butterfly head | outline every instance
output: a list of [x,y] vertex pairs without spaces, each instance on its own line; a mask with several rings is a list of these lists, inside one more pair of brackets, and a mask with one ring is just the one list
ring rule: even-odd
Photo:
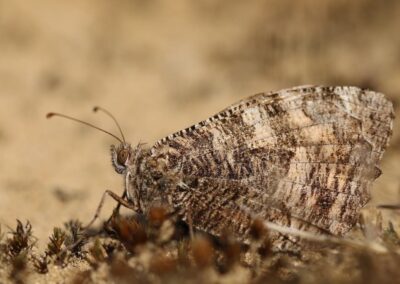
[[130,144],[124,143],[119,144],[117,147],[114,145],[111,146],[111,154],[112,164],[114,168],[117,173],[121,174],[125,173],[127,169],[132,163],[132,157],[135,156],[134,153],[135,152],[132,148]]
[[135,168],[135,165],[138,165],[139,158],[142,151],[141,152],[143,144],[139,143],[136,147],[132,147],[130,144],[123,142],[117,146],[113,145],[111,147],[111,156],[112,164],[115,170],[119,174],[124,174],[130,168]]

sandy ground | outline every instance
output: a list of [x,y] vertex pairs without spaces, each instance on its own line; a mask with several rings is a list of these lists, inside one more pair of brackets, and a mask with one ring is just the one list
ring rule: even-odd
[[[122,178],[113,171],[110,163],[109,146],[117,141],[99,132],[61,119],[45,120],[45,114],[52,110],[75,116],[115,132],[116,128],[107,116],[91,113],[93,105],[103,106],[115,114],[124,129],[125,135],[131,143],[146,142],[150,145],[163,136],[204,119],[241,98],[255,93],[307,84],[356,85],[384,92],[397,106],[400,99],[400,38],[398,34],[400,23],[400,4],[396,1],[351,1],[306,1],[251,1],[245,5],[240,1],[169,1],[117,0],[58,1],[40,0],[30,2],[21,0],[0,0],[0,220],[3,228],[15,226],[15,219],[28,220],[32,223],[39,247],[43,247],[54,226],[60,226],[67,220],[77,218],[85,222],[91,218],[104,190],[109,189],[122,193]],[[383,173],[374,187],[372,204],[400,202],[399,123],[396,123],[392,143],[382,162]],[[101,216],[104,220],[110,213],[114,202],[109,201]]]

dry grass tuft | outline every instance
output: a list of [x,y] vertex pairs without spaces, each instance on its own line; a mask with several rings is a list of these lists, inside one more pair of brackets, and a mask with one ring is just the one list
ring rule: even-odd
[[57,255],[62,251],[63,247],[64,244],[67,237],[66,232],[61,229],[61,228],[56,227],[53,229],[53,233],[49,238],[49,242],[47,246],[46,255],[52,256],[53,255]]
[[28,220],[24,226],[21,221],[17,219],[17,225],[16,229],[11,231],[12,237],[6,240],[6,254],[11,258],[16,258],[22,254],[26,254],[31,250],[34,245],[35,241],[32,235],[32,227]]

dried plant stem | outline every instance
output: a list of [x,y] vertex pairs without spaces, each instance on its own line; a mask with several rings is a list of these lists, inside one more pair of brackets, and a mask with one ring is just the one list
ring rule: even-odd
[[[346,238],[342,238],[330,235],[318,235],[308,232],[297,229],[284,226],[278,225],[274,223],[265,221],[264,224],[268,229],[284,234],[287,234],[311,241],[320,242],[327,242],[335,244],[346,245],[354,247],[364,248],[369,249],[375,252],[380,253],[389,253],[389,250],[384,246],[376,242],[364,241],[360,241],[352,239]],[[391,250],[390,253],[400,254],[400,250]]]

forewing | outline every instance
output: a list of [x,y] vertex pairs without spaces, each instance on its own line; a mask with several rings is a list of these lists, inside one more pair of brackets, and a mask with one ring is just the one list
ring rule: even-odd
[[[187,187],[176,187],[174,202],[195,216],[194,225],[211,233],[220,234],[222,225],[230,226],[242,235],[248,228],[249,216],[258,216],[277,223],[302,229],[324,231],[340,236],[348,231],[356,222],[360,208],[370,199],[369,190],[373,181],[379,174],[378,164],[387,145],[391,134],[393,115],[393,106],[382,94],[353,87],[298,87],[273,93],[259,94],[239,102],[208,119],[158,141],[151,150],[153,157],[166,164],[171,174],[178,175]],[[236,211],[239,218],[231,218]]]

